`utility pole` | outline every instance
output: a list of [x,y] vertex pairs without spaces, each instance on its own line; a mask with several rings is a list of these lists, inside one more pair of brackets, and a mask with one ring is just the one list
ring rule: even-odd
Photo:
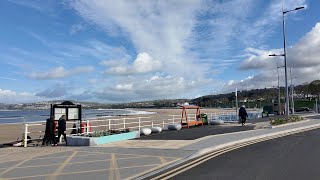
[[238,118],[238,104],[237,91],[237,86],[236,88],[235,94],[236,100],[236,115]]
[[279,70],[279,66],[277,63],[277,68],[278,82],[278,114],[281,115],[282,114],[281,111],[281,100],[280,93],[281,95],[280,89],[280,85]]
[[318,103],[317,102],[318,98],[316,98],[315,105],[315,109],[316,107],[315,112],[316,113],[318,114],[319,113],[318,110]]

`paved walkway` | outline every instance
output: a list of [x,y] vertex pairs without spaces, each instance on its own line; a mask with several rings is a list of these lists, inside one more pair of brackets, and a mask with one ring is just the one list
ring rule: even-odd
[[240,140],[273,134],[300,128],[313,127],[320,127],[320,121],[316,116],[308,121],[298,123],[270,129],[251,130],[226,134],[214,135],[204,137],[192,140],[132,140],[109,144],[97,147],[39,147],[17,148],[8,148],[0,149],[0,178],[17,179],[75,179],[79,180],[86,179],[116,179],[132,179],[147,172],[151,172],[156,169],[167,167],[170,164],[181,161],[192,156],[199,155],[227,143],[233,143]]

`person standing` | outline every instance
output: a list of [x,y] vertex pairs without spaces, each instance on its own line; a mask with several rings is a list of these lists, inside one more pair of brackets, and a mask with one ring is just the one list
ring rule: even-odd
[[52,139],[51,132],[52,134],[51,130],[52,128],[51,118],[48,118],[46,121],[46,125],[44,137],[42,142],[42,146],[46,145],[47,147],[49,143],[52,144]]
[[49,142],[51,144],[55,144],[55,125],[54,118],[52,115],[51,117],[47,119],[46,124],[45,133],[42,144],[43,146],[46,145],[48,146]]
[[59,120],[58,123],[58,141],[60,138],[62,134],[66,143],[67,146],[66,130],[66,115],[62,115]]
[[247,113],[244,105],[242,105],[239,110],[239,117],[241,121],[243,127],[245,125],[246,119],[248,116],[248,114]]

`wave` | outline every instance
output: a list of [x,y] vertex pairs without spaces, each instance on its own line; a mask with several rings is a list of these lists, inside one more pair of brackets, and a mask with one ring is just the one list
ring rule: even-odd
[[127,115],[143,115],[156,114],[156,112],[152,112],[142,111],[137,111],[133,110]]

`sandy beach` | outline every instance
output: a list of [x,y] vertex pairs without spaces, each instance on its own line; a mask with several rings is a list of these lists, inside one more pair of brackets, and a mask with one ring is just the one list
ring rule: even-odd
[[[130,118],[139,117],[149,117],[151,118],[146,118],[145,121],[150,120],[161,123],[162,122],[169,119],[173,119],[171,115],[177,115],[177,119],[181,114],[181,109],[177,108],[173,109],[135,109],[133,110],[142,111],[153,112],[156,114],[142,115],[133,115],[122,117],[114,117],[118,119],[127,118],[125,122],[136,121],[137,121],[137,119],[133,120],[130,120]],[[20,140],[22,139],[24,127],[23,124],[1,124],[0,127],[0,144],[6,143],[14,141],[18,139]],[[33,126],[28,129],[28,131],[33,133],[28,134],[33,138],[36,138],[43,137],[44,133],[42,132],[37,132],[40,131],[44,131],[45,126],[43,125],[46,123],[42,123],[44,124],[40,126]],[[210,118],[210,113],[234,112],[236,110],[232,109],[217,109],[211,108],[213,109],[201,109],[201,113],[206,113]],[[107,122],[98,122],[94,123],[90,123],[94,126],[94,125],[98,125],[104,123],[104,124]],[[106,127],[101,127],[97,129],[92,129],[95,130],[104,130],[108,128]],[[190,109],[187,113],[194,114],[195,110]],[[72,123],[67,125],[69,126],[68,127],[72,128]],[[137,124],[132,124],[131,126],[137,126]],[[71,132],[67,132],[67,134],[69,133]],[[130,125],[128,125],[129,127],[130,128]]]

